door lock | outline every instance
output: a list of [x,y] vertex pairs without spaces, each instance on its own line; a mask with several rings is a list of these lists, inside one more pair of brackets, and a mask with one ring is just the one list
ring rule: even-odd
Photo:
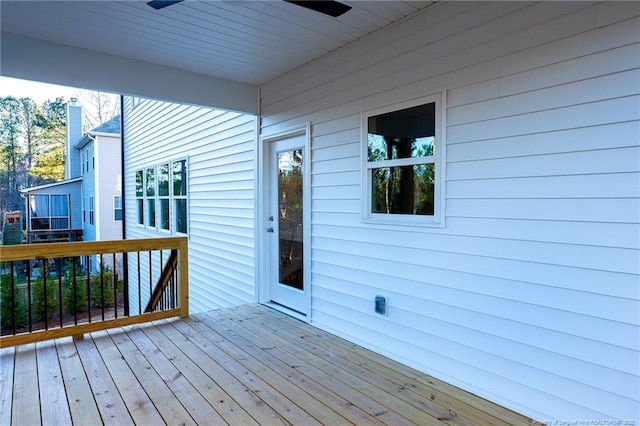
[[274,228],[272,227],[268,227],[266,230],[267,232],[272,233],[274,232]]

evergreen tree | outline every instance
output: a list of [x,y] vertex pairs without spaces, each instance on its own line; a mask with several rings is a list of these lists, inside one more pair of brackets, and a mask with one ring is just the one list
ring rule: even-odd
[[31,98],[17,98],[9,96],[0,99],[0,211],[24,210],[24,203],[19,191],[24,188],[59,181],[63,179],[66,135],[66,103],[62,97],[52,101],[47,101],[39,108]]
[[53,101],[49,100],[44,103],[38,111],[38,121],[37,121],[39,141],[34,163],[30,167],[30,175],[35,185],[62,180],[64,175],[65,150],[66,146],[66,101],[62,98],[58,98]]
[[20,121],[22,116],[21,112],[21,102],[17,99],[13,97],[0,98],[0,136],[2,143],[0,146],[0,208],[4,211],[20,210],[23,209],[23,203],[18,190],[27,182],[23,182],[24,174],[25,170],[24,163],[25,154],[23,145],[21,142],[21,128]]

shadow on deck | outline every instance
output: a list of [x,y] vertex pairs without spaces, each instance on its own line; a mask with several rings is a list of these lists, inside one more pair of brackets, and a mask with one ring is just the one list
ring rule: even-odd
[[532,424],[531,420],[354,344],[259,305],[245,305],[237,308],[212,311],[183,320],[173,319],[92,333],[77,341],[67,338],[0,349],[0,425],[54,424],[61,425],[127,424],[150,425],[168,424],[229,425],[288,424],[296,425],[405,424],[434,425],[476,425]]

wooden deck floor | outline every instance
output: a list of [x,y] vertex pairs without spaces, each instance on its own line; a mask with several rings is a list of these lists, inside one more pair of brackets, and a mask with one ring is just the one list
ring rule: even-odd
[[94,425],[98,424],[177,425],[256,425],[260,424],[323,425],[375,424],[464,425],[532,424],[530,420],[372,352],[262,306],[246,305],[238,308],[213,311],[183,320],[170,320],[94,333],[77,342],[68,338],[0,350],[0,425]]

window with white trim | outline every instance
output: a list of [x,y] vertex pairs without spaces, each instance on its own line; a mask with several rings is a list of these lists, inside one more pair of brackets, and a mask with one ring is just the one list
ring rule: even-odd
[[122,221],[122,212],[123,214],[122,207],[122,196],[114,196],[113,198],[114,214],[114,221]]
[[150,228],[182,234],[188,234],[187,169],[187,159],[180,159],[144,168],[135,172],[136,192],[137,224]]
[[363,216],[366,221],[394,224],[425,225],[441,224],[443,211],[443,167],[444,161],[443,124],[443,103],[444,93],[362,112],[363,148]]
[[92,196],[88,197],[88,209],[89,223],[90,225],[94,225],[94,198],[95,197]]
[[187,163],[186,159],[175,161],[172,162],[172,193],[174,212],[174,231],[177,233],[188,234],[188,222],[187,181]]

